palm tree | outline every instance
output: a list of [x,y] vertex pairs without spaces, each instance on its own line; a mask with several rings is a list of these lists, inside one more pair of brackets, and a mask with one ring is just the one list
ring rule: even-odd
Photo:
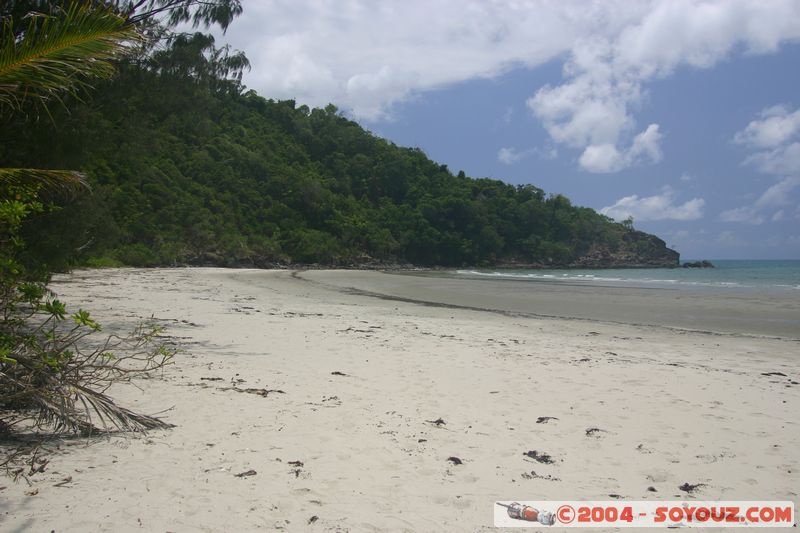
[[[130,51],[131,45],[140,41],[141,36],[134,26],[108,8],[87,2],[73,3],[56,15],[29,14],[21,32],[15,28],[12,19],[3,20],[0,32],[0,116],[6,112],[22,112],[26,105],[43,105],[54,100],[60,102],[67,95],[75,96],[89,87],[93,80],[110,78],[115,72],[114,61]],[[25,184],[72,190],[87,185],[84,176],[78,171],[17,168],[0,168],[0,183],[11,185]]]

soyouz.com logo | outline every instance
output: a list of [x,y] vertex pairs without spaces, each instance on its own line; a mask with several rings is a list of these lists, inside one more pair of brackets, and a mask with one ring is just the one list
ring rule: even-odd
[[539,528],[543,526],[566,527],[668,527],[793,527],[795,523],[794,503],[790,501],[635,501],[615,500],[611,501],[497,501],[494,506],[494,526],[499,527],[530,527]]

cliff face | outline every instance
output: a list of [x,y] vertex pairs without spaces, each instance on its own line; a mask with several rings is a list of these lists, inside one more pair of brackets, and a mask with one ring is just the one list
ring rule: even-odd
[[623,237],[621,245],[616,250],[612,250],[605,246],[594,247],[585,254],[566,266],[572,268],[673,268],[679,266],[679,253],[667,247],[663,240],[653,235],[634,230],[626,233]]

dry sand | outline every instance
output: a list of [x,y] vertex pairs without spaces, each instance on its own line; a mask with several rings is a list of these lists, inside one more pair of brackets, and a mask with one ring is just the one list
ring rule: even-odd
[[[563,297],[581,320],[535,317],[493,302],[497,312],[404,302],[411,293],[429,301],[452,303],[429,279],[369,272],[304,272],[203,269],[83,271],[57,279],[53,287],[68,303],[94,311],[108,329],[127,327],[152,314],[167,324],[186,350],[162,376],[114,391],[119,402],[148,413],[159,412],[177,428],[140,435],[63,441],[46,471],[20,483],[0,479],[0,531],[242,531],[283,529],[293,531],[478,531],[491,529],[495,500],[608,499],[617,495],[632,499],[799,500],[800,443],[798,341],[787,336],[721,335],[598,320],[580,315],[584,305],[567,289]],[[393,296],[381,299],[345,290],[347,286]],[[548,465],[523,455],[532,450],[552,456]],[[233,387],[274,390],[265,396],[236,391]],[[745,301],[733,315],[761,312]],[[685,482],[701,485],[691,494],[677,489]],[[687,309],[698,314],[697,329],[710,329],[697,309]],[[618,307],[624,291],[606,299]],[[788,301],[788,320],[799,318]],[[550,296],[556,302],[554,286],[542,285]]]

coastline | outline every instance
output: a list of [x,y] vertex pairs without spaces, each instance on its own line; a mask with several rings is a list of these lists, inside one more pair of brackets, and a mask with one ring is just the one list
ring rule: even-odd
[[[610,323],[660,327],[696,332],[800,339],[800,300],[796,294],[772,292],[768,294],[756,291],[682,289],[659,287],[625,286],[615,283],[589,283],[544,279],[491,278],[474,276],[455,276],[443,271],[368,272],[356,273],[345,270],[312,270],[294,276],[334,290],[349,290],[363,295],[458,308],[535,318],[572,319]],[[416,283],[407,283],[403,276],[418,277]]]
[[[571,284],[528,283],[543,295],[528,308],[520,308],[523,293],[515,282],[492,282],[465,294],[464,284],[441,277],[361,271],[270,271],[199,268],[80,271],[54,279],[53,288],[69,305],[90,310],[109,331],[124,329],[153,314],[185,350],[162,376],[115,390],[113,396],[128,407],[160,415],[177,426],[173,430],[92,440],[66,439],[51,453],[49,469],[25,482],[0,481],[0,528],[69,531],[216,530],[491,531],[493,501],[508,499],[667,499],[798,500],[796,464],[800,463],[800,440],[797,341],[743,329],[718,335],[580,316],[580,312],[612,314],[626,298],[634,308],[684,305],[673,290],[587,287]],[[765,307],[754,300],[726,299],[713,304],[742,315],[761,314]],[[553,463],[538,463],[523,454],[532,450],[551,455]],[[536,315],[561,306],[563,317]],[[678,489],[683,483],[700,484],[694,493]],[[703,330],[707,316],[693,321]],[[782,308],[792,318],[795,307]]]

